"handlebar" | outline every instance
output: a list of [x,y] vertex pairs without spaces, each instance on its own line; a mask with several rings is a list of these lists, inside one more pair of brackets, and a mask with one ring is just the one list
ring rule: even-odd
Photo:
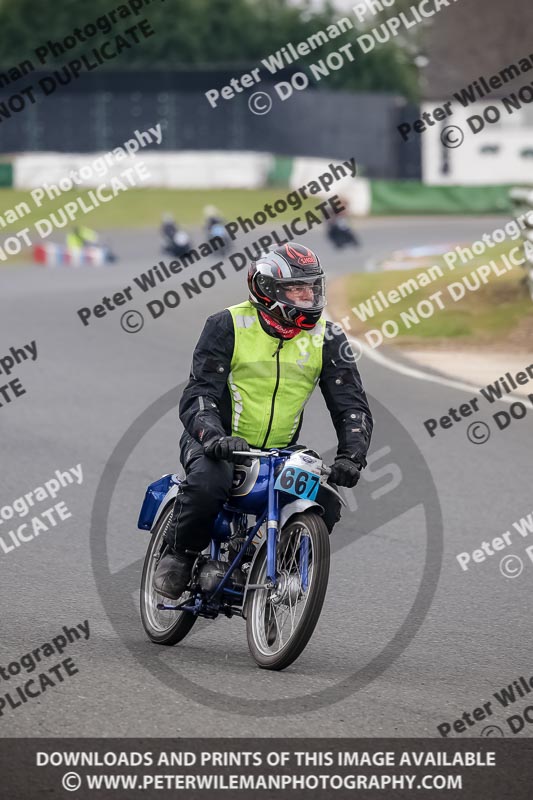
[[231,452],[234,455],[247,456],[255,458],[264,457],[279,457],[283,453],[283,449],[271,451],[264,451],[256,449],[252,449],[244,451],[239,451],[235,450]]
[[[258,458],[261,457],[279,457],[283,450],[283,449],[271,451],[264,451],[255,449],[251,449],[246,451],[232,451],[232,455],[238,455],[244,457]],[[331,472],[331,468],[323,465],[321,467],[321,474],[328,476]]]

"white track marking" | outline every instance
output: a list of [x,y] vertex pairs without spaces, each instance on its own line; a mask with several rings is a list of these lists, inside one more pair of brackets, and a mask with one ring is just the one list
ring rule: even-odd
[[[452,388],[472,394],[473,391],[476,395],[480,393],[480,387],[457,380],[438,375],[434,375],[416,367],[411,367],[400,363],[363,343],[362,341],[352,336],[345,332],[348,340],[358,350],[362,351],[362,354],[367,356],[376,363],[385,368],[399,373],[407,377],[434,383]],[[523,396],[512,394],[496,400],[495,402],[503,402],[510,405],[518,400],[524,400]],[[333,322],[329,314],[325,314],[326,319]]]
[[[372,360],[379,365],[408,377],[434,383],[470,393],[480,394],[480,387],[457,380],[429,373],[418,368],[405,365],[364,344],[358,339],[347,335],[348,340],[353,344]],[[511,404],[517,400],[524,400],[523,396],[511,394],[494,401]]]

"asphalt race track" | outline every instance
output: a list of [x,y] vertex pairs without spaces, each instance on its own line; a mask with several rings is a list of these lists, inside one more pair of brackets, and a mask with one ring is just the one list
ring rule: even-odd
[[[122,259],[109,269],[46,269],[28,265],[0,266],[0,357],[35,340],[38,355],[0,376],[1,385],[18,377],[27,393],[0,408],[2,467],[0,508],[80,463],[84,481],[62,487],[56,498],[38,503],[18,524],[63,500],[71,516],[10,550],[10,521],[0,522],[6,552],[0,551],[2,614],[0,665],[6,666],[61,634],[63,628],[89,621],[90,637],[69,643],[61,656],[45,658],[35,672],[70,657],[79,671],[17,708],[0,707],[0,736],[439,736],[437,726],[471,712],[521,675],[532,675],[530,586],[533,579],[533,561],[526,552],[529,541],[515,531],[511,544],[462,570],[455,556],[481,548],[532,511],[531,419],[517,421],[479,446],[468,441],[466,420],[430,439],[422,423],[468,401],[474,394],[434,382],[416,379],[365,357],[358,363],[376,419],[372,464],[334,533],[331,578],[323,614],[310,644],[299,660],[283,673],[260,671],[249,656],[243,620],[200,621],[182,645],[160,648],[146,640],[138,614],[138,585],[148,535],[135,527],[146,484],[177,468],[179,389],[187,379],[193,346],[208,315],[245,297],[245,273],[224,264],[225,279],[153,320],[145,305],[216,262],[214,257],[144,294],[136,287],[132,301],[83,326],[76,312],[120,290],[159,260],[157,237],[145,231],[115,232],[109,237]],[[506,219],[376,219],[359,225],[364,248],[336,254],[318,231],[304,240],[320,253],[331,277],[363,268],[366,262],[405,246],[474,240]],[[335,441],[323,399],[319,392],[308,405],[301,440],[332,456]],[[488,736],[487,726],[495,724],[511,736],[505,718],[526,706],[527,698],[506,710],[492,700],[491,713],[464,723],[457,736]],[[134,334],[119,327],[123,312],[132,309],[143,312],[145,326]],[[25,672],[1,682],[4,693],[27,677]],[[482,420],[509,405],[483,406]],[[507,560],[519,555],[524,570]]]

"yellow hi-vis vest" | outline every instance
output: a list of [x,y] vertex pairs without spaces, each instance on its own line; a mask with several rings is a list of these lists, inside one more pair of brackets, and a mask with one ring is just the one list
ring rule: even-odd
[[297,429],[303,410],[317,383],[322,369],[322,349],[325,331],[325,321],[322,317],[310,332],[303,331],[291,339],[282,341],[267,334],[261,326],[257,309],[248,301],[228,308],[234,323],[235,343],[228,382],[232,403],[232,435],[242,437],[253,447],[267,448],[287,447]]
[[72,231],[66,237],[66,244],[69,249],[81,249],[86,244],[96,244],[98,240],[98,234],[94,231],[86,227],[80,226],[78,232]]

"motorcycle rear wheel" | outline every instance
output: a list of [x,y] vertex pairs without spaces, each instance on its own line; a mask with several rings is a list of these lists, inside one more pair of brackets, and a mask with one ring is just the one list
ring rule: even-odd
[[171,646],[176,644],[186,637],[197,620],[197,616],[189,612],[183,611],[169,611],[157,609],[157,603],[176,604],[186,599],[187,592],[176,600],[170,600],[157,593],[153,584],[154,575],[164,543],[164,534],[172,514],[172,504],[162,514],[152,533],[145,558],[141,580],[140,595],[140,604],[141,618],[144,629],[152,642],[159,644]]

